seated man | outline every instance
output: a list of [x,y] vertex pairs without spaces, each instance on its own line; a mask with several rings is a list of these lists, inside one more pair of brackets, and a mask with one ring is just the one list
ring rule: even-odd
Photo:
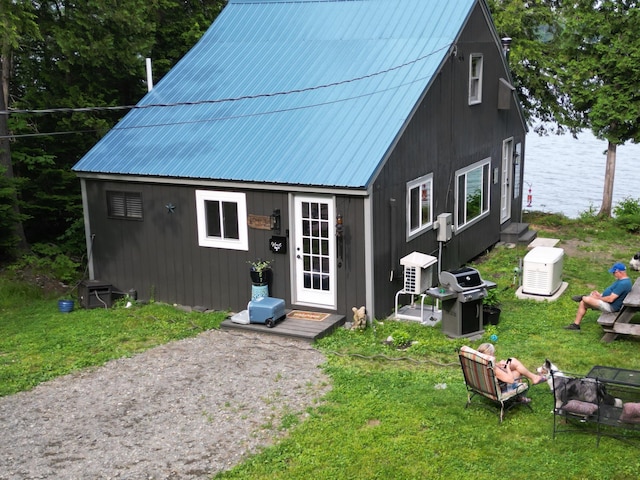
[[571,298],[579,303],[574,323],[563,328],[571,330],[580,330],[580,324],[584,316],[589,308],[609,313],[619,311],[622,307],[623,301],[627,294],[631,291],[632,285],[631,279],[627,275],[626,268],[623,263],[617,262],[609,269],[609,273],[612,273],[617,280],[601,293],[597,291],[593,291],[588,295],[579,295]]

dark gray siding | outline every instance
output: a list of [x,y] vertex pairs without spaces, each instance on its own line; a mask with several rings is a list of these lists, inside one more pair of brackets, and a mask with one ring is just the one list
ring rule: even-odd
[[[141,299],[226,310],[239,311],[246,308],[251,292],[248,261],[257,258],[274,260],[271,296],[285,299],[287,306],[291,307],[290,267],[289,254],[275,254],[269,250],[269,240],[276,232],[249,228],[249,252],[202,247],[198,245],[196,216],[195,187],[186,186],[86,180],[92,234],[94,238],[91,253],[95,268],[94,275],[96,279],[112,283],[116,289],[124,292],[134,288]],[[337,272],[338,296],[338,313],[350,312],[352,306],[365,304],[364,268],[362,200],[339,196],[336,203],[337,210],[345,219],[345,244],[343,265]],[[247,214],[269,216],[276,208],[281,210],[281,235],[289,236],[288,192],[248,191],[247,196]],[[142,194],[144,220],[113,219],[107,216],[106,194],[108,190],[138,192]],[[170,204],[175,207],[171,214],[166,206]]]
[[[373,196],[374,225],[375,309],[377,317],[392,313],[395,293],[402,288],[402,269],[398,259],[414,251],[439,256],[435,230],[431,230],[408,242],[405,235],[406,223],[405,195],[407,182],[430,173],[434,173],[434,220],[441,212],[455,213],[455,171],[490,156],[492,173],[496,167],[500,170],[503,140],[513,137],[515,143],[524,143],[525,130],[514,102],[509,110],[497,110],[499,77],[506,78],[500,54],[479,6],[472,16],[457,45],[457,52],[449,57],[401,137],[376,181]],[[495,185],[492,180],[489,217],[455,234],[442,248],[442,269],[457,268],[500,241],[500,181]],[[484,64],[482,104],[468,106],[469,53],[482,53]],[[512,221],[520,219],[521,199],[512,199]],[[393,215],[390,203],[393,198],[397,206]],[[522,178],[514,180],[522,186]],[[392,269],[394,281],[390,281]]]

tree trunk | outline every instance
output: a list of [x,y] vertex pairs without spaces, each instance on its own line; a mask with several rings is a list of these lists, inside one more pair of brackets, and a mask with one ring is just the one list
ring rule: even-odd
[[[8,125],[8,113],[0,113],[0,167],[4,167],[4,174],[12,183],[14,178],[10,149]],[[1,55],[0,60],[1,83],[0,87],[0,112],[6,112],[8,108],[9,74],[9,56]],[[16,213],[16,223],[14,227],[14,233],[19,240],[18,247],[20,251],[26,250],[28,246],[20,217],[20,213],[15,189],[13,189],[12,200],[13,208]]]
[[611,217],[613,192],[615,172],[616,156],[616,151],[617,145],[609,141],[606,159],[606,164],[603,193],[603,198],[599,216],[607,217]]

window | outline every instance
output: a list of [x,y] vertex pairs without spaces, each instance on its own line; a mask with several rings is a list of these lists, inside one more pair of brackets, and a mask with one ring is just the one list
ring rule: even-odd
[[489,208],[490,168],[490,159],[485,159],[465,169],[461,170],[456,173],[456,229],[458,230],[472,223],[478,219],[488,214]]
[[407,183],[406,204],[407,220],[406,218],[407,230],[407,240],[411,239],[432,225],[433,197],[432,191],[433,189],[433,175],[429,174]]
[[137,192],[107,191],[107,212],[109,217],[116,218],[142,220],[143,218],[142,200],[141,193]]
[[238,250],[248,250],[248,232],[246,208],[246,197],[244,193],[197,190],[196,195],[197,223],[199,246]]
[[515,147],[514,160],[514,165],[513,192],[513,198],[516,199],[520,197],[521,173],[522,172],[521,167],[521,143],[517,143]]
[[482,84],[483,62],[483,56],[480,54],[470,54],[470,61],[469,84],[469,98],[468,103],[471,105],[481,103],[482,99]]

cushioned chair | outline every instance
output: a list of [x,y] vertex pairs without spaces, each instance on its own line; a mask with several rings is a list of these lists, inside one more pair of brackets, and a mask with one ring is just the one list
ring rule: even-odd
[[463,373],[467,390],[468,399],[466,407],[471,403],[471,399],[477,394],[489,400],[491,405],[499,408],[499,421],[503,422],[504,414],[516,405],[525,405],[532,410],[530,405],[521,401],[530,387],[527,379],[524,379],[517,388],[502,393],[499,382],[495,375],[493,361],[492,357],[483,354],[467,346],[462,346],[459,351],[459,358]]

